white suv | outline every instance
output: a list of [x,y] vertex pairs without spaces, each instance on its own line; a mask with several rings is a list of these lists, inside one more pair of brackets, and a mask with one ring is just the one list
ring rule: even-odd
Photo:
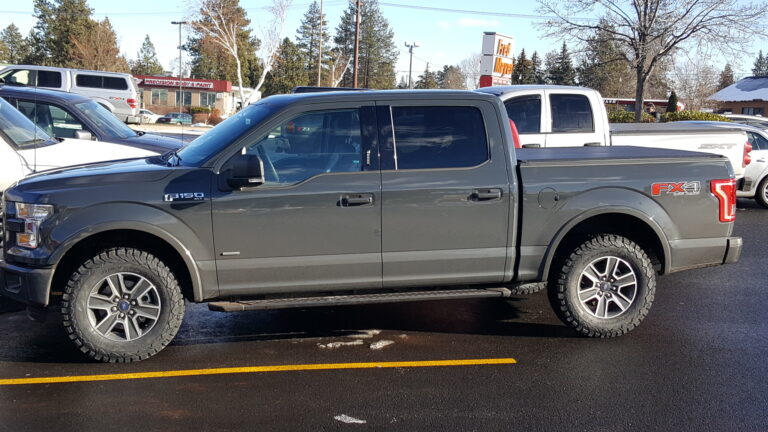
[[13,65],[0,70],[0,78],[10,85],[20,85],[57,90],[79,94],[93,99],[113,113],[121,120],[127,123],[140,123],[140,118],[138,113],[139,101],[139,94],[134,79],[130,74],[124,73],[83,70],[44,66],[22,65]]

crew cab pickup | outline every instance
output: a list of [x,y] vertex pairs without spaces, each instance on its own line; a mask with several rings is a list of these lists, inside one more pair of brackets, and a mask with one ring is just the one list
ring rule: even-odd
[[497,95],[504,102],[509,118],[515,122],[522,146],[539,148],[585,146],[636,146],[696,151],[718,154],[728,157],[733,167],[735,178],[741,179],[750,160],[749,155],[751,148],[747,135],[740,128],[716,127],[705,124],[680,123],[648,124],[609,124],[606,109],[599,91],[585,87],[546,85],[515,85],[480,88],[476,91]]
[[170,342],[181,324],[185,301],[206,302],[216,311],[507,296],[525,284],[548,282],[549,298],[557,315],[578,334],[596,337],[614,337],[634,329],[647,314],[654,298],[657,275],[738,261],[743,240],[732,235],[735,205],[735,183],[728,159],[712,154],[633,147],[597,147],[566,149],[516,150],[505,108],[497,97],[475,92],[372,91],[279,95],[252,104],[174,154],[58,170],[30,176],[5,192],[6,259],[0,266],[0,293],[30,304],[30,313],[55,304],[70,338],[87,356],[104,361],[136,361],[154,355]]

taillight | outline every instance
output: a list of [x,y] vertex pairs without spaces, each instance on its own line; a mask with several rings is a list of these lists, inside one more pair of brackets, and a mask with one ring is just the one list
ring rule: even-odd
[[750,153],[752,150],[752,146],[751,144],[748,140],[745,144],[744,148],[743,161],[743,167],[745,167],[751,163],[751,158]]
[[518,131],[515,124],[513,120],[509,119],[510,127],[512,134],[514,146],[514,148],[521,148],[521,145]]
[[137,100],[135,99],[130,98],[126,100],[130,108],[137,108]]
[[719,218],[720,222],[732,222],[735,220],[736,200],[736,180],[732,179],[725,180],[711,180],[710,185],[711,191],[719,201]]

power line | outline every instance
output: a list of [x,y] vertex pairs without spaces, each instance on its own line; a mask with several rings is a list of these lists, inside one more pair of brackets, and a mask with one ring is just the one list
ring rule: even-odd
[[[484,11],[446,8],[423,6],[385,2],[379,2],[379,5],[410,9],[429,11],[440,12],[463,14],[513,18],[534,19],[547,19],[556,18],[555,16],[528,14],[507,13],[495,11]],[[595,21],[599,21],[599,18],[573,17],[574,20]]]

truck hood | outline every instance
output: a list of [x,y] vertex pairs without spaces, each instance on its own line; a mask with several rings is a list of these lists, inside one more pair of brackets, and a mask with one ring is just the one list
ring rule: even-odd
[[176,150],[182,147],[184,143],[181,139],[173,137],[156,135],[157,134],[145,133],[145,134],[123,139],[122,143],[142,149],[163,153],[170,150]]
[[26,161],[28,168],[36,172],[69,166],[114,160],[137,158],[144,158],[157,155],[158,152],[137,148],[126,145],[109,143],[98,141],[89,141],[74,139],[65,139],[61,142],[53,145],[32,149],[22,150],[18,152]]
[[103,162],[49,170],[31,175],[19,181],[16,186],[8,190],[8,194],[31,192],[35,193],[72,188],[86,188],[94,186],[102,186],[120,183],[129,183],[134,184],[158,181],[164,178],[172,172],[174,168],[166,166],[162,164],[154,163],[156,158],[145,158],[117,161]]

